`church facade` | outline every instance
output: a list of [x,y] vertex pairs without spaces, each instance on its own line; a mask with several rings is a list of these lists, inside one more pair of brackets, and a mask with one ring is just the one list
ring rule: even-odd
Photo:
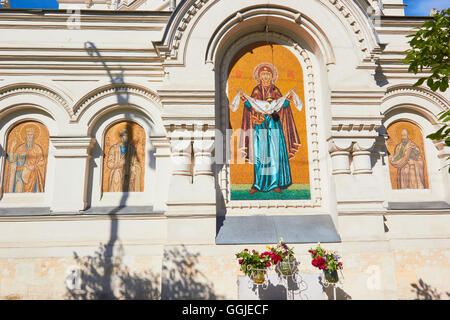
[[242,276],[235,254],[245,248],[261,250],[282,238],[294,248],[301,274],[319,274],[312,264],[308,250],[319,242],[324,248],[340,252],[344,267],[337,299],[446,299],[450,290],[450,177],[445,167],[450,151],[443,142],[430,141],[426,136],[440,128],[439,113],[449,109],[450,94],[412,86],[423,74],[414,75],[401,60],[409,47],[406,36],[430,17],[406,17],[404,0],[279,0],[89,1],[59,0],[60,10],[0,9],[0,299],[136,298],[165,299],[242,299]]

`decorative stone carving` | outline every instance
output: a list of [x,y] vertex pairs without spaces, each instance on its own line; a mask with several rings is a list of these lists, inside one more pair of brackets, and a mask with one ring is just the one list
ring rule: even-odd
[[341,174],[351,174],[350,165],[350,153],[353,143],[351,140],[345,139],[333,139],[329,141],[329,151],[332,161],[332,172],[334,175]]
[[376,139],[359,139],[352,145],[352,152],[354,169],[353,174],[357,175],[358,174],[372,174],[371,156],[371,152],[374,146]]
[[[215,1],[205,0],[192,0],[187,2],[181,10],[179,14],[183,16],[176,19],[166,38],[162,43],[158,44],[158,52],[165,53],[165,59],[175,60],[177,59],[182,40],[187,30],[194,25],[194,19],[201,10],[207,5],[214,5]],[[337,15],[342,17],[343,22],[352,30],[356,41],[361,53],[361,58],[370,60],[370,53],[369,47],[378,47],[374,36],[370,35],[367,26],[365,29],[358,21],[359,17],[356,18],[354,8],[345,0],[319,0],[331,10],[334,10]],[[300,24],[302,20],[301,13],[294,14],[287,12],[290,17],[296,24]],[[236,20],[239,22],[245,19],[243,12],[239,12],[236,16]],[[279,10],[279,8],[270,8],[271,11],[275,10]],[[371,39],[367,39],[364,37],[371,37]]]
[[10,1],[8,0],[1,0],[0,3],[1,4],[3,8],[10,8]]
[[194,158],[194,171],[193,169],[194,181],[195,177],[203,175],[209,176],[213,176],[213,167],[212,169],[213,160],[212,153],[214,149],[214,140],[194,140],[193,144]]
[[192,148],[191,133],[187,130],[179,129],[173,132],[172,131],[170,142],[173,167],[172,176],[183,176],[192,177],[192,170],[191,166],[192,162]]
[[11,95],[28,94],[39,95],[44,96],[54,101],[63,107],[67,112],[69,116],[73,116],[73,112],[68,103],[67,100],[57,93],[42,86],[34,84],[24,84],[20,83],[12,86],[7,86],[0,89],[0,100],[6,97]]
[[101,99],[107,97],[111,95],[117,96],[119,101],[124,103],[128,102],[128,95],[133,94],[146,97],[157,105],[159,106],[161,103],[159,96],[150,90],[136,85],[128,84],[117,84],[115,85],[108,85],[97,89],[93,92],[89,93],[78,101],[73,107],[71,111],[72,120],[76,121],[85,110],[90,106]]
[[418,87],[413,87],[410,85],[397,85],[399,86],[394,86],[388,89],[383,99],[383,102],[387,101],[387,100],[397,96],[404,96],[411,97],[411,96],[424,98],[434,104],[438,105],[443,110],[450,110],[450,102],[443,96],[426,88]]

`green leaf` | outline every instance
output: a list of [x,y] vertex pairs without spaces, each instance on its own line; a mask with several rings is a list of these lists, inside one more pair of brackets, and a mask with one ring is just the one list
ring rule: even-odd
[[413,86],[415,87],[420,86],[424,83],[427,78],[420,78]]

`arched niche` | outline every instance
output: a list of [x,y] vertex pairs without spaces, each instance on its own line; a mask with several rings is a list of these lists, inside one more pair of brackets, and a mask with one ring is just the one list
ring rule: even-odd
[[[54,188],[54,149],[49,137],[58,133],[58,128],[55,122],[49,114],[32,105],[21,105],[20,111],[10,112],[0,119],[0,142],[1,158],[0,183],[1,187],[0,203],[3,208],[9,208],[15,212],[12,208],[41,208],[50,206],[52,193]],[[33,213],[31,209],[26,214]]]
[[[303,151],[307,155],[309,167],[307,168],[310,187],[310,199],[296,199],[286,202],[280,199],[270,199],[270,201],[231,201],[230,166],[226,164],[218,167],[218,177],[220,193],[219,199],[223,199],[223,204],[227,212],[240,211],[242,207],[255,209],[284,207],[289,211],[300,207],[316,208],[312,210],[320,210],[323,204],[322,199],[323,178],[321,176],[321,170],[325,170],[319,158],[320,152],[326,152],[319,143],[319,135],[324,133],[320,132],[319,127],[323,130],[323,123],[319,124],[317,120],[321,112],[318,107],[321,100],[320,91],[315,84],[318,78],[317,69],[317,61],[311,56],[309,51],[281,34],[270,33],[254,33],[240,39],[225,51],[220,53],[220,62],[216,67],[216,84],[220,101],[216,107],[216,126],[221,134],[215,138],[223,143],[221,150],[216,150],[216,155],[228,160],[228,153],[227,146],[229,146],[226,136],[227,131],[230,127],[230,113],[228,107],[235,92],[229,91],[228,82],[230,67],[235,63],[234,59],[240,55],[240,51],[250,47],[255,44],[272,43],[286,51],[297,60],[297,71],[284,68],[282,77],[286,78],[278,81],[286,82],[289,72],[296,72],[299,82],[292,85],[298,87],[303,105],[304,118],[299,119],[303,135]],[[255,84],[253,78],[253,67],[242,77],[249,78],[249,87],[250,92]],[[278,61],[282,61],[282,57],[277,57]],[[253,64],[263,62],[255,60]],[[286,87],[285,91],[291,89]]]
[[[89,134],[96,140],[92,149],[88,175],[87,192],[87,201],[91,211],[100,208],[116,208],[127,207],[131,210],[137,211],[145,209],[146,213],[152,213],[156,208],[164,205],[164,198],[156,197],[154,193],[163,194],[166,189],[165,182],[169,176],[166,165],[157,170],[156,165],[156,156],[157,150],[163,137],[159,136],[155,126],[154,120],[133,105],[118,107],[102,114],[94,120],[89,128]],[[128,137],[130,144],[128,151],[130,156],[128,165],[124,167],[120,165],[120,147],[123,137],[123,129],[128,130]],[[111,174],[115,175],[112,179],[119,179],[125,170],[129,170],[130,178],[133,182],[123,180],[118,183],[126,183],[126,185],[110,187]],[[163,181],[159,176],[166,177]]]
[[[277,241],[276,237],[289,235],[289,242],[339,242],[340,238],[335,227],[337,216],[336,211],[330,208],[325,187],[328,183],[322,174],[327,171],[326,162],[322,161],[321,154],[326,155],[326,144],[319,142],[324,132],[325,124],[318,121],[321,116],[321,91],[317,84],[320,74],[319,61],[311,53],[310,48],[304,47],[282,34],[274,32],[258,32],[243,36],[217,54],[215,70],[216,76],[216,129],[216,158],[223,156],[224,161],[216,167],[217,180],[217,216],[220,222],[226,215],[224,223],[218,230],[216,243],[226,244],[270,242]],[[250,193],[257,181],[250,177],[257,172],[253,163],[244,164],[246,172],[231,172],[232,166],[229,156],[231,137],[234,129],[242,128],[245,121],[244,107],[241,102],[238,108],[231,107],[237,111],[236,115],[230,110],[230,105],[234,99],[236,89],[242,89],[247,95],[260,101],[265,98],[253,94],[258,85],[258,73],[256,69],[265,63],[278,69],[276,84],[278,93],[275,100],[294,91],[302,106],[301,111],[294,105],[294,97],[290,97],[292,117],[292,131],[301,130],[301,153],[288,146],[284,153],[286,160],[293,152],[293,157],[289,159],[289,165],[297,171],[292,176],[306,173],[304,183],[293,180],[278,190],[274,189]],[[244,232],[240,227],[244,225],[261,225],[268,236],[257,240],[257,231]],[[246,183],[235,189],[246,198],[233,197],[233,175],[235,179],[250,178],[250,184]],[[265,141],[268,146],[280,146],[289,138],[283,130],[278,143]],[[323,233],[302,231],[307,225],[311,226],[310,231],[322,227]],[[277,121],[271,113],[268,119],[264,114],[264,120],[273,124]],[[307,188],[290,190],[289,186],[302,184]],[[298,154],[300,166],[296,166],[292,161]],[[286,118],[282,115],[278,118],[284,123]],[[270,51],[274,48],[273,57],[264,48]],[[245,63],[239,65],[240,59],[246,59]],[[235,81],[230,81],[230,72]],[[252,57],[252,50],[256,53]]]
[[[386,131],[386,139],[385,175],[386,179],[385,190],[389,207],[402,208],[406,209],[411,208],[420,209],[420,206],[414,207],[418,202],[428,203],[429,209],[447,206],[450,179],[444,167],[445,160],[441,153],[446,150],[439,150],[435,142],[425,137],[435,131],[436,127],[431,121],[434,117],[432,113],[426,112],[416,105],[403,104],[392,108],[387,112],[383,125]],[[404,173],[400,173],[403,177],[403,182],[399,182],[402,178],[398,176],[403,167],[407,169],[414,169],[417,173],[410,171],[413,180],[423,175],[422,183],[408,183]],[[404,157],[408,156],[407,152],[412,151],[410,165],[406,158],[402,159],[402,150]],[[405,143],[411,140],[409,151],[406,145],[402,148],[402,137]],[[394,168],[391,161],[396,163]],[[393,157],[399,158],[393,160]]]

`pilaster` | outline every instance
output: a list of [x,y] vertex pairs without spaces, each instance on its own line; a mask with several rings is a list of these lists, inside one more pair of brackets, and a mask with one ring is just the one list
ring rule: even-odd
[[55,164],[54,168],[55,172],[53,201],[50,210],[55,213],[76,213],[82,210],[86,209],[86,187],[88,171],[88,165],[90,157],[90,151],[94,143],[95,139],[90,137],[51,137],[50,140],[55,150],[54,152]]

